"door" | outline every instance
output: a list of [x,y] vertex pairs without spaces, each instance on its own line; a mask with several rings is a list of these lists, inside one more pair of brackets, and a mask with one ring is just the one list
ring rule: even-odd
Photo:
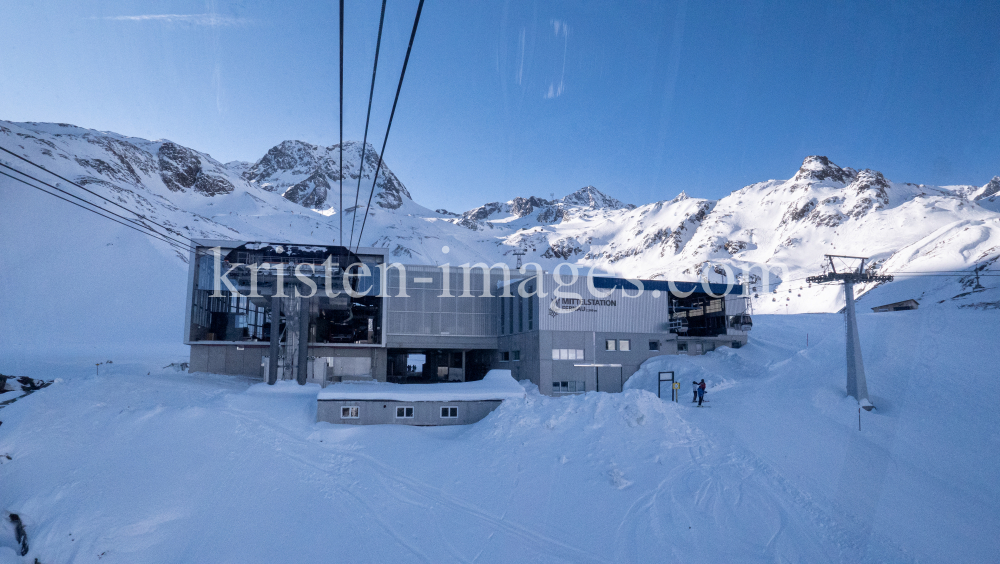
[[618,366],[596,366],[597,374],[597,382],[598,392],[619,393],[622,391],[622,367]]

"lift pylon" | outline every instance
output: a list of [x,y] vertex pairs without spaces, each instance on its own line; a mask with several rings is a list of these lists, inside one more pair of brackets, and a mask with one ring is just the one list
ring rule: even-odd
[[[806,282],[822,284],[843,283],[845,298],[845,319],[846,339],[847,391],[848,395],[855,397],[863,408],[869,411],[874,407],[869,399],[857,324],[854,297],[854,285],[858,283],[875,283],[892,282],[893,275],[881,275],[865,271],[865,263],[869,257],[860,257],[836,255],[824,255],[827,261],[826,270],[823,275],[808,277]],[[834,259],[844,259],[860,261],[859,267],[837,271]]]

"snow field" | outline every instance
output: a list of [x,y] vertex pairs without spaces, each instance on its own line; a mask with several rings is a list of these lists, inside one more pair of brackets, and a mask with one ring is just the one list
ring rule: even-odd
[[[1000,530],[1000,485],[995,470],[1000,462],[1000,435],[995,431],[1000,409],[995,402],[1000,393],[996,370],[989,359],[997,318],[994,312],[934,310],[858,315],[869,391],[877,410],[862,413],[859,433],[857,402],[845,396],[843,316],[834,314],[757,317],[749,345],[737,350],[724,348],[701,357],[661,357],[649,361],[625,387],[655,390],[656,371],[673,369],[684,376],[681,384],[705,377],[713,410],[689,410],[691,423],[735,452],[745,451],[781,473],[783,481],[808,494],[818,508],[843,527],[844,561],[873,561],[988,562],[1000,553],[1000,543],[993,531]],[[892,547],[881,553],[877,543]]]
[[[690,380],[706,378],[711,410],[662,401],[644,389],[549,399],[528,383],[525,399],[508,401],[480,423],[464,427],[342,426],[314,422],[318,386],[248,384],[243,378],[178,372],[151,351],[148,361],[102,367],[102,376],[74,375],[0,410],[0,508],[22,515],[32,548],[25,561],[58,562],[386,562],[988,562],[999,552],[1000,496],[995,372],[982,362],[996,319],[989,312],[939,311],[860,315],[869,389],[877,411],[862,414],[862,432],[857,431],[856,402],[843,395],[843,317],[836,315],[759,316],[749,346],[692,357],[662,357],[649,361],[627,387],[654,389],[657,369],[677,370],[684,401]],[[0,528],[0,547],[14,548],[12,532]]]

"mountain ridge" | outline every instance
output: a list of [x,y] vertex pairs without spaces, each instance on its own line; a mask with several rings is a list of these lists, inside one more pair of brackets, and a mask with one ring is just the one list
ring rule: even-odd
[[[760,264],[786,281],[821,272],[824,254],[869,255],[877,268],[964,270],[994,265],[1000,252],[1000,176],[981,186],[932,186],[893,182],[876,170],[841,167],[824,155],[807,156],[791,178],[749,184],[718,200],[691,197],[682,189],[675,197],[641,205],[621,202],[588,185],[556,200],[523,195],[504,202],[491,202],[461,213],[428,209],[415,202],[409,191],[383,161],[371,207],[367,196],[378,155],[370,144],[362,151],[360,142],[344,142],[344,208],[340,211],[339,145],[324,147],[290,139],[279,143],[254,163],[235,161],[223,164],[206,154],[166,140],[151,141],[61,124],[0,122],[0,144],[191,237],[333,243],[341,239],[339,214],[343,213],[344,242],[385,248],[392,258],[412,263],[513,262],[513,251],[523,250],[525,262],[536,262],[549,270],[562,261],[634,278],[734,281],[736,272]],[[764,283],[759,265],[745,280],[758,296],[757,311],[836,311],[842,299],[834,288],[804,288],[791,292],[787,282],[781,285],[782,300]],[[967,282],[935,284],[927,280],[914,295],[952,298],[967,289]],[[912,285],[890,284],[875,294]],[[362,236],[359,229],[367,211],[367,225]],[[860,296],[876,289],[859,287]]]

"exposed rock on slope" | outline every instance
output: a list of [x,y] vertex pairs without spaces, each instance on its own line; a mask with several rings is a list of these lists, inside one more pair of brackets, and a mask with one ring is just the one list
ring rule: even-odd
[[631,204],[625,204],[604,194],[591,185],[576,191],[559,200],[548,200],[536,197],[517,197],[505,203],[492,202],[466,212],[453,223],[474,230],[494,227],[491,220],[503,217],[519,219],[527,217],[538,212],[534,217],[541,224],[554,224],[585,211],[609,211],[636,208]]
[[158,162],[163,183],[172,191],[184,192],[187,188],[207,196],[231,193],[234,189],[233,184],[220,173],[209,172],[203,165],[201,157],[193,151],[171,142],[165,142],[158,149]]
[[829,180],[833,182],[848,183],[856,177],[857,173],[854,169],[848,168],[842,168],[833,163],[825,156],[809,156],[804,161],[801,167],[791,181],[801,183]]
[[304,180],[290,187],[284,192],[283,196],[287,199],[309,208],[322,209],[327,200],[327,196],[331,188],[330,182],[322,170],[317,169],[313,174]]
[[[242,177],[266,190],[279,192],[286,198],[305,207],[320,210],[329,208],[339,202],[340,176],[340,146],[321,147],[300,141],[285,141],[269,150],[267,154],[245,171]],[[369,144],[364,152],[364,166],[362,174],[360,164],[362,155],[361,144],[356,142],[344,142],[344,206],[353,205],[358,191],[358,176],[363,174],[359,205],[366,205],[371,187],[371,179],[379,158],[373,146]],[[397,209],[407,200],[412,199],[406,188],[383,162],[381,167],[373,201],[382,208]],[[336,197],[331,197],[331,190]]]

